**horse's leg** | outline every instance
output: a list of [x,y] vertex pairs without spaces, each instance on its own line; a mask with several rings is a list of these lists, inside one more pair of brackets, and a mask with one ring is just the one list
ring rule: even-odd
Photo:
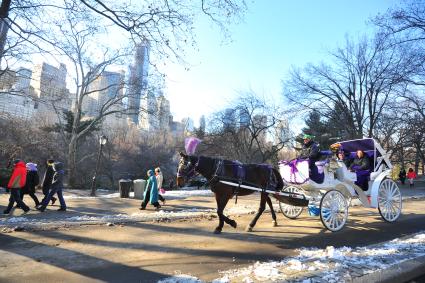
[[267,195],[267,199],[266,200],[271,212],[272,217],[273,221],[273,227],[274,227],[278,226],[277,221],[276,215],[275,213],[271,199],[269,196],[270,195]]
[[224,225],[223,213],[221,212],[225,209],[223,208],[221,203],[223,203],[222,198],[223,200],[223,196],[217,193],[215,193],[215,195],[217,206],[217,214],[219,221],[219,225],[215,228],[214,233],[217,234],[221,233],[222,229]]
[[265,209],[266,201],[267,194],[263,193],[261,193],[261,197],[260,206],[257,213],[254,218],[246,229],[247,232],[252,232],[253,228],[258,220],[260,216],[261,216]]
[[217,214],[219,218],[219,227],[218,225],[213,233],[220,234],[224,225],[224,222],[236,229],[237,225],[236,221],[230,219],[223,214],[224,209],[226,206],[231,196],[230,194],[224,194],[220,195],[216,194],[217,210]]

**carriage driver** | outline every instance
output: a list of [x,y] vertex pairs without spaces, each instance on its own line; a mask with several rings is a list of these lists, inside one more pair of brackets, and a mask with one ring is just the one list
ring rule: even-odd
[[314,181],[318,183],[322,183],[324,178],[324,174],[319,174],[318,169],[315,163],[315,162],[319,160],[320,156],[320,151],[319,144],[314,141],[314,137],[313,135],[305,134],[303,137],[303,146],[300,153],[298,157],[298,159],[308,159],[309,161],[309,168],[310,178]]
[[320,155],[320,151],[319,144],[314,141],[314,135],[304,134],[303,139],[303,146],[300,153],[298,157],[300,159],[309,159],[314,165],[314,162],[319,160]]

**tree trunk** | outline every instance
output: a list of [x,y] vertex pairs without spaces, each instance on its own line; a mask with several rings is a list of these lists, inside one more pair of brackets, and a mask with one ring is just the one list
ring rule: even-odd
[[2,0],[0,7],[0,63],[3,56],[4,50],[7,38],[7,33],[9,29],[8,20],[8,16],[10,8],[11,0]]
[[7,21],[9,20],[1,18],[0,19],[0,61],[4,56],[4,50],[6,43],[7,38],[7,34],[9,27]]
[[77,184],[76,179],[76,166],[77,146],[77,140],[75,136],[72,136],[68,148],[68,160],[69,178],[68,183],[70,187],[71,188],[75,189]]
[[73,122],[70,142],[68,147],[69,169],[69,186],[72,188],[76,188],[77,183],[76,176],[77,170],[76,166],[78,147],[78,142],[79,136],[78,129],[80,125],[81,110],[82,106],[81,96],[79,94],[78,99],[75,103],[74,121]]
[[416,149],[415,158],[415,172],[418,172],[419,168],[420,158],[419,151],[420,150]]

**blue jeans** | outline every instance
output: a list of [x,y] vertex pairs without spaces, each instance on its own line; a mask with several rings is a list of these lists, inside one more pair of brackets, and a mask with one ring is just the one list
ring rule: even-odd
[[57,193],[61,208],[66,208],[66,204],[64,199],[63,197],[62,188],[52,188],[46,198],[42,201],[41,205],[44,210],[54,195],[55,194]]

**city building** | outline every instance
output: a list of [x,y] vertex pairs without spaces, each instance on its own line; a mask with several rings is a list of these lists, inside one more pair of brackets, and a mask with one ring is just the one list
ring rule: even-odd
[[27,96],[23,96],[5,92],[1,92],[0,95],[0,117],[11,117],[20,119],[29,120],[33,118],[36,113],[35,104],[33,100]]
[[170,124],[170,119],[172,119],[170,108],[170,104],[161,91],[156,94],[151,90],[147,90],[145,95],[142,96],[140,107],[139,120],[138,127],[143,130],[148,131],[169,130],[171,125]]
[[244,108],[240,109],[239,110],[239,127],[241,128],[248,127],[250,124],[250,114],[247,109],[242,109]]
[[262,115],[256,114],[258,115],[254,115],[253,119],[253,123],[254,131],[259,133],[259,135],[258,137],[260,141],[265,142],[266,142],[267,135],[268,131],[268,118],[266,115]]
[[274,144],[278,144],[283,143],[287,144],[289,147],[290,143],[291,135],[289,127],[289,124],[287,120],[282,120],[278,122],[275,127],[274,140]]
[[[98,115],[100,112],[102,107],[112,99],[119,97],[123,97],[124,89],[124,72],[114,72],[104,71],[89,85],[87,89],[88,95],[84,98],[83,103],[82,109],[85,116],[93,117]],[[124,110],[124,106],[122,100],[112,105]]]
[[16,79],[14,84],[12,87],[15,91],[23,93],[28,94],[34,95],[35,94],[33,90],[30,85],[31,84],[32,72],[30,69],[24,68],[19,68],[16,72]]
[[142,100],[142,94],[146,93],[148,81],[149,54],[150,45],[148,41],[144,41],[136,46],[133,64],[129,68],[129,77],[127,94],[128,98],[128,112],[135,124],[139,124],[139,116],[140,108]]
[[226,129],[234,129],[236,125],[236,116],[235,109],[231,108],[226,108],[228,109],[225,109],[222,121],[223,123],[223,128]]
[[17,78],[16,71],[11,70],[7,69],[8,70],[1,70],[0,73],[0,90],[10,90],[12,87],[16,82]]
[[66,82],[67,70],[65,64],[61,63],[58,68],[44,62],[43,63],[35,65],[33,69],[30,85],[34,90],[35,108],[38,109],[38,117],[43,120],[44,120],[45,124],[53,124],[57,122],[63,111],[70,110],[71,108],[71,96],[69,91],[66,87]]

